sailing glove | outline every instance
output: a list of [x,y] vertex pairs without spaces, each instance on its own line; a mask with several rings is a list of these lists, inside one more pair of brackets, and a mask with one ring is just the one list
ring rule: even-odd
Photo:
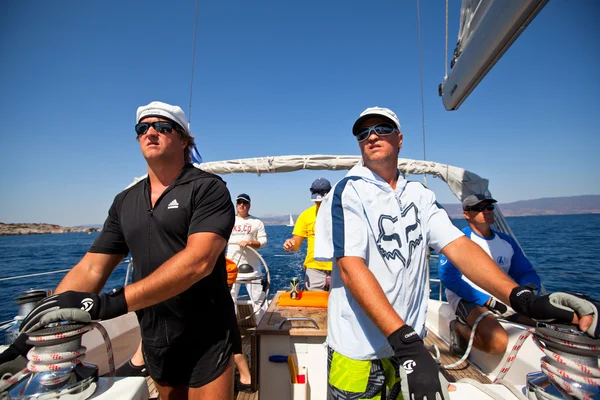
[[25,334],[20,334],[15,341],[8,346],[0,355],[0,365],[6,363],[15,359],[20,356],[26,356],[27,352],[33,347],[27,344],[26,342],[29,337]]
[[507,318],[516,313],[511,310],[504,304],[496,299],[491,297],[488,304],[485,307],[492,311],[497,318]]
[[[104,320],[114,318],[127,313],[128,310],[126,302],[123,288],[121,287],[99,295],[92,293],[69,291],[56,295],[50,296],[39,302],[36,306],[26,317],[21,324],[20,331],[28,333],[52,322],[56,322],[64,319],[67,315],[72,314],[74,317],[82,313],[78,310],[82,310],[89,316],[89,320]],[[57,312],[55,311],[68,311],[65,309],[75,309],[73,313]],[[76,320],[81,321],[81,318],[77,317]],[[43,318],[46,316],[51,316],[51,318]]]
[[442,376],[437,364],[425,347],[423,341],[410,325],[405,325],[394,332],[387,338],[394,352],[392,361],[399,365],[399,372],[401,380],[402,394],[404,399],[419,400],[425,399],[430,400],[435,400],[450,399],[447,391],[448,383],[444,377]]
[[555,320],[570,323],[573,319],[575,313],[579,316],[593,315],[593,320],[586,332],[590,337],[597,338],[600,336],[600,327],[598,321],[598,313],[599,303],[581,294],[576,295],[563,292],[556,292],[549,295],[539,296],[532,293],[530,289],[521,286],[513,289],[509,297],[511,306],[514,310],[527,316],[537,321],[548,322]]

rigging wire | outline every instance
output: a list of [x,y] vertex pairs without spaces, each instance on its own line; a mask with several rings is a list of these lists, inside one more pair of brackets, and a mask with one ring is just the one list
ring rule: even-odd
[[[422,50],[421,37],[420,14],[420,4],[419,0],[416,0],[417,12],[417,26],[418,34],[419,62],[420,82],[421,102],[422,124],[423,150],[423,160],[426,161],[426,150],[425,127],[425,111],[424,102],[423,79],[423,71]],[[425,173],[423,178],[424,182],[424,185],[427,185],[426,179],[426,175]]]
[[192,105],[193,87],[194,75],[195,55],[197,32],[198,11],[199,5],[199,1],[197,0],[196,1],[195,19],[194,24],[194,30],[193,47],[192,51],[191,74],[190,91],[189,102],[188,119],[188,123],[191,123],[191,113]]
[[448,9],[449,7],[448,0],[446,0],[446,4],[445,25],[445,72],[444,81],[445,83],[448,77]]

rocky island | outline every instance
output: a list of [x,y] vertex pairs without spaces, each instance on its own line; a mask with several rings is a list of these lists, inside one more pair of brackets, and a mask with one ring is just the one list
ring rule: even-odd
[[4,223],[0,222],[0,236],[15,235],[47,234],[74,232],[95,232],[101,230],[98,228],[81,226],[77,227],[63,227],[59,225],[42,223]]

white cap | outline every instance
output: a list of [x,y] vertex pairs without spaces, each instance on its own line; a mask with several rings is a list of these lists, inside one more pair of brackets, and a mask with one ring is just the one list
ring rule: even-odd
[[180,107],[161,102],[155,101],[147,105],[138,107],[136,115],[136,123],[139,123],[142,119],[153,116],[166,118],[176,123],[182,127],[188,135],[191,135],[188,119],[183,111]]
[[394,112],[387,108],[383,108],[375,106],[368,108],[361,113],[359,117],[354,124],[352,130],[353,134],[356,135],[356,131],[363,121],[370,118],[377,117],[383,117],[391,121],[397,128],[400,132],[401,128],[400,123],[398,118]]

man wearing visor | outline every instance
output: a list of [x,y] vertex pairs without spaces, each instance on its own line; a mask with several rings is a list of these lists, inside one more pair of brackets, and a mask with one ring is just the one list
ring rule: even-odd
[[[137,109],[135,133],[148,168],[148,176],[116,196],[102,230],[84,257],[63,279],[52,296],[45,299],[26,317],[21,326],[26,333],[40,328],[43,323],[51,322],[56,309],[73,309],[73,316],[82,319],[107,320],[135,310],[140,324],[145,364],[162,398],[190,398],[231,399],[233,395],[233,340],[239,334],[232,300],[227,286],[224,251],[233,226],[235,215],[229,191],[221,178],[193,167],[190,155],[194,143],[185,114],[180,107],[160,102],[152,102]],[[133,283],[125,287],[99,294],[113,270],[129,252],[134,260]]]
[[312,184],[310,188],[311,196],[314,205],[301,213],[296,222],[293,231],[293,237],[286,240],[283,247],[286,252],[297,251],[305,238],[307,239],[307,250],[304,262],[305,273],[304,286],[304,290],[313,291],[328,291],[330,286],[331,262],[321,262],[314,260],[314,248],[315,226],[317,214],[322,201],[331,189],[331,184],[326,178],[318,178]]
[[[496,200],[486,195],[476,194],[467,197],[462,203],[464,216],[469,225],[461,231],[469,238],[483,249],[507,275],[520,285],[531,288],[536,294],[541,286],[540,278],[514,239],[510,236],[493,230],[490,226],[495,223],[494,211]],[[466,278],[444,255],[440,255],[438,271],[441,281],[446,288],[446,295],[449,303],[455,311],[457,318],[450,323],[451,344],[450,349],[455,355],[462,356],[466,350],[472,326],[477,318],[486,311],[491,311],[497,316],[511,321],[533,325],[533,321],[513,312],[509,307]],[[493,314],[482,319],[478,326],[474,340],[474,346],[482,351],[493,354],[504,354],[508,343],[508,335]]]
[[427,267],[429,246],[446,257],[468,278],[495,298],[523,314],[535,319],[577,322],[580,315],[579,327],[593,337],[599,337],[597,305],[564,292],[539,297],[529,289],[518,285],[478,246],[453,225],[444,209],[439,205],[433,192],[418,182],[407,181],[398,169],[398,154],[404,141],[396,114],[387,108],[373,107],[365,110],[355,122],[352,131],[361,151],[362,163],[352,168],[323,201],[317,216],[315,246],[315,258],[320,261],[333,260],[331,287],[328,306],[328,399],[376,398],[394,399],[401,398],[415,400],[448,398],[447,383],[439,371],[438,366],[423,344],[428,297],[427,284]]

